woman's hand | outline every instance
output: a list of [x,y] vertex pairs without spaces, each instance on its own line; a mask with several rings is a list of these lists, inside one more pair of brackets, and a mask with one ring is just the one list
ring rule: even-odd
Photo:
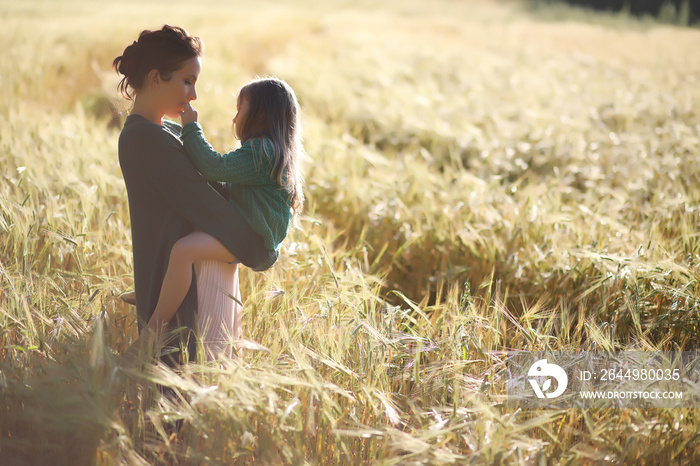
[[180,114],[181,118],[181,124],[184,128],[184,126],[189,123],[198,121],[198,112],[188,103],[185,108]]

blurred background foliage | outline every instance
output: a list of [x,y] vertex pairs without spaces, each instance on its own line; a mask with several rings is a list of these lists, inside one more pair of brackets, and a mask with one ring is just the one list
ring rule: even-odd
[[[700,109],[700,30],[679,26],[691,3],[674,9],[675,21],[635,17],[630,13],[601,14],[578,8],[510,1],[262,2],[245,1],[167,2],[65,0],[59,1],[0,2],[0,154],[0,458],[13,464],[442,464],[471,462],[493,464],[596,463],[691,464],[698,462],[696,409],[519,411],[505,407],[505,350],[697,350],[699,337]],[[135,336],[135,311],[117,298],[133,286],[128,206],[117,158],[117,138],[129,106],[117,96],[112,61],[142,30],[166,23],[181,25],[205,40],[205,53],[196,106],[209,141],[221,152],[237,146],[230,129],[237,89],[255,75],[275,75],[288,81],[298,94],[304,112],[307,210],[283,247],[280,263],[264,275],[242,270],[246,352],[218,365],[203,361],[177,369],[148,365],[140,370],[120,368],[119,355]]]
[[586,9],[590,9],[598,11],[619,13],[625,15],[631,15],[638,18],[650,17],[659,22],[673,24],[681,26],[697,26],[700,21],[700,3],[696,0],[527,0],[531,8],[538,9],[549,9],[553,6],[565,4]]

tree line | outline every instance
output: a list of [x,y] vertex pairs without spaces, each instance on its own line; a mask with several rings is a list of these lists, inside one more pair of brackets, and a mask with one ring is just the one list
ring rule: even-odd
[[[626,11],[632,15],[640,17],[648,15],[664,21],[682,25],[697,25],[700,21],[700,0],[562,0],[569,4],[602,11],[621,12]],[[551,0],[547,3],[553,3]]]

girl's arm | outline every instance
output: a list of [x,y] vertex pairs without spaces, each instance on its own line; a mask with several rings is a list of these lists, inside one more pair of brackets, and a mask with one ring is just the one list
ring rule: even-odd
[[265,156],[256,157],[253,152],[250,141],[244,143],[242,147],[234,151],[222,155],[215,151],[205,137],[201,126],[196,122],[190,122],[182,128],[181,139],[186,152],[199,171],[207,180],[228,182],[236,184],[263,185],[274,183],[270,178],[271,166],[269,159]]

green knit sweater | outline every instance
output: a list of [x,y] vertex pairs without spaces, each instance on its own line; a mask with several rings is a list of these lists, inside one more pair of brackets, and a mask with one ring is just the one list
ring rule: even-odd
[[239,149],[222,155],[216,152],[206,139],[201,126],[196,121],[185,125],[182,129],[181,138],[186,152],[200,173],[209,181],[218,181],[230,183],[230,201],[235,203],[241,210],[244,217],[252,229],[262,236],[266,249],[279,250],[280,245],[288,233],[292,219],[292,212],[288,199],[289,195],[272,176],[272,159],[261,150],[260,144],[265,144],[268,153],[272,154],[272,142],[266,138],[258,138],[245,141]]

